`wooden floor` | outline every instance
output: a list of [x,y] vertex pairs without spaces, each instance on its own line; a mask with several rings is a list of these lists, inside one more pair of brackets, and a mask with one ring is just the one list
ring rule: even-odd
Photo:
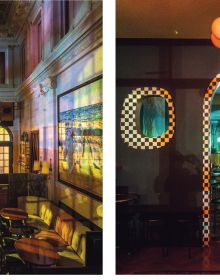
[[123,251],[117,253],[117,260],[116,273],[119,274],[220,274],[220,242],[215,242],[208,248],[191,248],[191,258],[188,257],[188,252],[187,248],[170,248],[168,252],[168,256],[163,256],[161,248],[142,248],[132,254],[127,252]]

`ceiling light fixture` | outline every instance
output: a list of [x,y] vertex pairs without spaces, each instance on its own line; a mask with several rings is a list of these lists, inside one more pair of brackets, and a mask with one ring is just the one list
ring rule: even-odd
[[217,18],[212,22],[211,31],[212,32],[211,36],[211,40],[214,46],[218,48],[220,48],[220,17]]
[[211,30],[213,35],[218,39],[220,39],[220,17],[216,18],[212,23]]
[[220,48],[220,40],[213,34],[211,34],[211,40],[214,46],[218,48]]

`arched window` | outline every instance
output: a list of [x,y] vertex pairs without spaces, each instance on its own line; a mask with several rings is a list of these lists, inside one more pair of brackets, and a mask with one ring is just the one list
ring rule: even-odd
[[13,164],[12,156],[13,138],[11,131],[7,128],[2,126],[0,126],[0,174],[8,174],[12,172],[12,162]]

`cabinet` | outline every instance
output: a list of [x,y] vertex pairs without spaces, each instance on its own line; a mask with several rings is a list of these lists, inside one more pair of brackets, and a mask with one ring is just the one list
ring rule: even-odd
[[27,141],[21,141],[20,144],[20,172],[23,173],[29,173],[30,171],[30,143]]

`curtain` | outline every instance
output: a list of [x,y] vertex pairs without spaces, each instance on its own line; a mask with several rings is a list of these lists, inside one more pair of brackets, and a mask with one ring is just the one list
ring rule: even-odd
[[34,161],[39,161],[39,131],[32,131],[30,137],[30,142],[31,154],[30,152],[31,158],[31,170],[32,172],[33,168]]

